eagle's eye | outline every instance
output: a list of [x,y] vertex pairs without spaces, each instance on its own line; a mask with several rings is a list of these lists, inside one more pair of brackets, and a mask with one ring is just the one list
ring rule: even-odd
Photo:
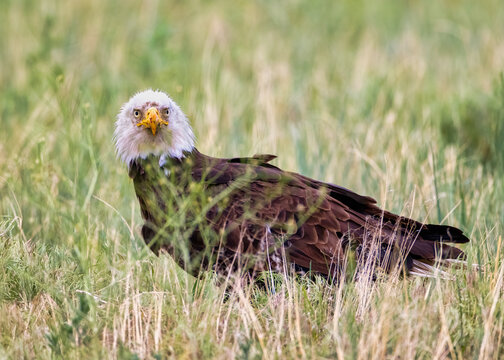
[[133,115],[137,118],[141,117],[140,116],[140,111],[136,109],[133,111]]
[[164,110],[166,116],[169,116],[170,112],[170,109],[168,108],[166,108],[165,111]]

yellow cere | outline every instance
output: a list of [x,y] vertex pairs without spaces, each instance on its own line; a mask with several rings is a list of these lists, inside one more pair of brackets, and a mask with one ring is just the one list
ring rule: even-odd
[[151,129],[153,135],[155,135],[157,130],[157,127],[161,125],[169,125],[168,121],[163,120],[157,108],[153,107],[152,107],[147,110],[145,117],[138,124],[137,122],[137,127],[144,126]]

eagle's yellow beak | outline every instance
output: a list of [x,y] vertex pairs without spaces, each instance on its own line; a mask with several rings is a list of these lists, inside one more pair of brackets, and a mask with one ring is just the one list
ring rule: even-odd
[[157,127],[163,124],[168,125],[167,121],[163,120],[157,108],[153,107],[152,107],[147,110],[147,111],[144,118],[143,118],[141,122],[137,123],[137,127],[144,126],[151,129],[153,135],[155,135],[157,130]]

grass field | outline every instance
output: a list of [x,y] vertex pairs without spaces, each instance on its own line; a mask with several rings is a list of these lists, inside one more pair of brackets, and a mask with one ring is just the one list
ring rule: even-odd
[[[504,75],[504,8],[500,1],[296,1],[181,2],[2,0],[0,30],[0,358],[193,358],[259,358],[418,359],[461,358],[499,359],[504,357]],[[456,280],[389,277],[370,284],[348,282],[330,286],[322,281],[280,279],[276,296],[250,287],[237,289],[225,302],[225,290],[210,274],[197,281],[183,273],[168,256],[156,257],[146,249],[140,235],[141,218],[133,187],[123,164],[116,160],[112,140],[115,117],[120,107],[135,91],[151,87],[167,91],[189,115],[198,140],[198,150],[215,157],[275,153],[277,166],[342,185],[376,198],[381,207],[422,220],[454,225],[463,228],[473,241],[464,247],[470,261],[480,268],[450,269]]]

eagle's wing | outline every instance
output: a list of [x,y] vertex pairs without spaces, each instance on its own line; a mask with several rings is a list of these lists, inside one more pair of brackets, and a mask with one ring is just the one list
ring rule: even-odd
[[[459,229],[447,226],[427,225],[381,210],[374,199],[359,195],[345,188],[311,179],[298,174],[287,172],[267,163],[274,157],[267,155],[250,158],[216,159],[198,154],[193,171],[193,179],[203,181],[210,192],[234,187],[223,209],[211,211],[206,215],[217,232],[226,229],[226,247],[233,252],[245,253],[267,251],[286,258],[289,262],[303,268],[328,275],[344,262],[345,251],[351,241],[363,254],[370,249],[373,243],[378,243],[378,254],[388,252],[395,247],[399,247],[402,253],[423,260],[433,260],[438,256],[445,258],[456,258],[464,254],[458,249],[447,245],[441,246],[441,241],[462,243],[469,241]],[[284,264],[280,260],[273,263]]]
[[144,239],[156,254],[161,247],[172,253],[173,249],[173,240],[169,233],[171,221],[166,220],[175,214],[165,212],[176,210],[183,202],[185,192],[190,191],[191,183],[199,183],[206,191],[209,200],[197,198],[195,203],[187,208],[184,218],[190,228],[196,227],[191,236],[190,248],[199,251],[207,246],[204,237],[204,224],[199,222],[199,213],[204,214],[206,223],[219,237],[224,239],[219,251],[225,251],[224,259],[231,259],[236,266],[235,258],[241,256],[255,258],[254,269],[271,269],[278,270],[292,263],[298,268],[329,275],[344,263],[346,249],[350,246],[354,247],[359,257],[365,258],[369,253],[377,254],[380,266],[389,267],[381,261],[393,250],[398,249],[410,259],[432,261],[439,256],[443,258],[456,258],[463,255],[462,251],[442,243],[447,242],[463,243],[469,241],[459,229],[447,226],[425,224],[381,210],[374,199],[359,195],[347,189],[331,184],[320,182],[297,174],[284,171],[268,163],[274,157],[270,155],[257,155],[251,158],[218,159],[205,156],[196,151],[182,159],[172,159],[160,168],[159,159],[153,156],[130,164],[130,175],[133,179],[145,223],[142,232]]

